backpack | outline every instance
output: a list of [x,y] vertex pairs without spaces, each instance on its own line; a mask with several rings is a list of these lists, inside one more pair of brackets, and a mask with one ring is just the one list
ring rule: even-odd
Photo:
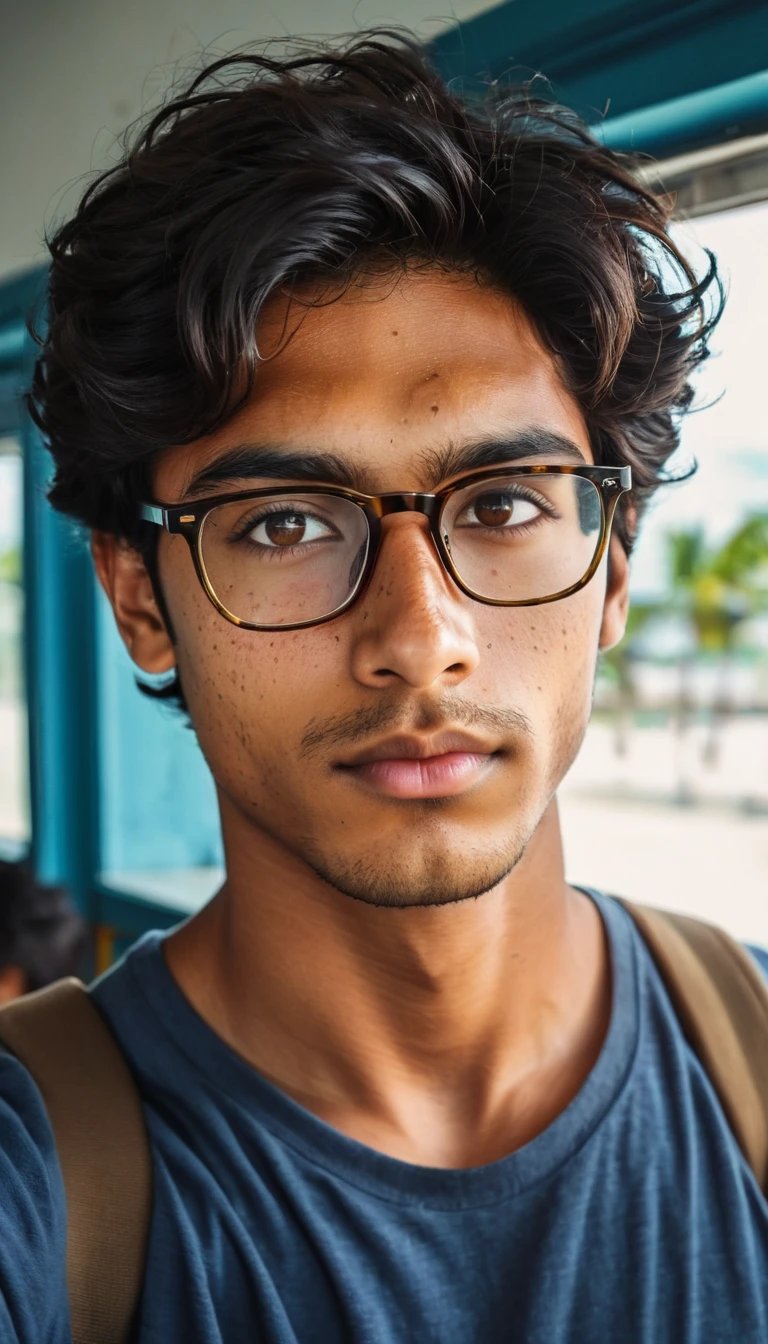
[[[68,1210],[67,1271],[73,1344],[130,1344],[142,1287],[152,1207],[152,1174],[150,1149],[138,1090],[122,1053],[82,982],[68,978],[0,1008],[0,1042],[23,1062],[37,1082],[50,1117],[62,1171]],[[689,1043],[707,1073],[739,1145],[761,1188],[768,1194],[768,985],[748,953],[724,932],[704,922],[622,901],[649,947]]]

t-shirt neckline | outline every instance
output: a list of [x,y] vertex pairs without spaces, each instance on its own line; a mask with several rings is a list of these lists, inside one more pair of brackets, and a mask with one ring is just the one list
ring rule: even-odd
[[[586,888],[582,889],[595,901],[606,928],[611,968],[612,1002],[608,1031],[595,1064],[574,1099],[541,1134],[509,1155],[478,1168],[446,1169],[419,1166],[385,1155],[341,1133],[278,1089],[228,1046],[193,1008],[174,979],[163,957],[164,932],[147,933],[129,952],[121,964],[95,984],[94,991],[132,1061],[148,1106],[156,1086],[168,1087],[167,1048],[152,1050],[150,1058],[141,1047],[147,1033],[162,1033],[183,1061],[188,1087],[208,1091],[207,1104],[216,1104],[217,1092],[227,1113],[245,1112],[245,1124],[259,1123],[299,1158],[352,1185],[391,1202],[457,1210],[493,1204],[515,1196],[553,1175],[588,1142],[628,1084],[637,1051],[640,1013],[636,939],[628,914],[614,901]],[[117,978],[128,972],[133,983],[132,992],[116,1002]],[[135,989],[140,990],[145,1010],[139,1013]],[[161,1077],[160,1060],[166,1059],[166,1078]]]

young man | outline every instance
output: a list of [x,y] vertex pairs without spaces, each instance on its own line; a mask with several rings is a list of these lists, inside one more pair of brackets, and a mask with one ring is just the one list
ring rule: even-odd
[[[465,106],[405,46],[368,39],[333,55],[221,65],[157,117],[119,166],[95,185],[52,242],[49,324],[33,399],[57,465],[51,500],[92,529],[95,563],[129,652],[142,673],[178,672],[177,685],[217,784],[226,854],[227,882],[207,908],[168,937],[148,935],[94,991],[140,1087],[154,1158],[154,1206],[138,1339],[165,1344],[439,1341],[443,1344],[752,1341],[768,1339],[768,1207],[673,1012],[649,953],[627,913],[610,899],[565,884],[555,793],[586,731],[598,652],[621,639],[628,605],[628,555],[645,502],[662,479],[710,327],[704,304],[714,274],[697,284],[666,233],[666,209],[567,116],[520,99]],[[1,1061],[3,1340],[67,1340],[64,1192],[45,1110],[30,1076],[12,1058]]]

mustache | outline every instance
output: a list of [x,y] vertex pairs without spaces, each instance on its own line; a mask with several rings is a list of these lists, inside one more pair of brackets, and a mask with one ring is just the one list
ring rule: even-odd
[[311,756],[325,751],[357,745],[360,740],[390,731],[394,734],[435,732],[448,728],[474,729],[500,738],[533,736],[533,727],[528,717],[521,711],[480,705],[455,697],[445,697],[410,708],[410,712],[394,699],[385,699],[349,712],[323,719],[311,718],[302,737],[299,750],[299,756]]

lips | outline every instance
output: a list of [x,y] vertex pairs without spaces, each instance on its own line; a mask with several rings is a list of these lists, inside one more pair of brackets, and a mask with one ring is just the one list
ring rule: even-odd
[[458,731],[443,731],[430,736],[404,735],[392,736],[368,747],[339,763],[342,768],[350,768],[375,762],[395,759],[414,760],[426,760],[454,753],[467,753],[481,755],[493,755],[498,749],[473,735]]
[[494,746],[466,733],[449,731],[425,737],[403,735],[389,738],[367,748],[338,764],[337,768],[360,784],[389,797],[419,799],[456,796],[477,784],[492,767],[499,754]]

